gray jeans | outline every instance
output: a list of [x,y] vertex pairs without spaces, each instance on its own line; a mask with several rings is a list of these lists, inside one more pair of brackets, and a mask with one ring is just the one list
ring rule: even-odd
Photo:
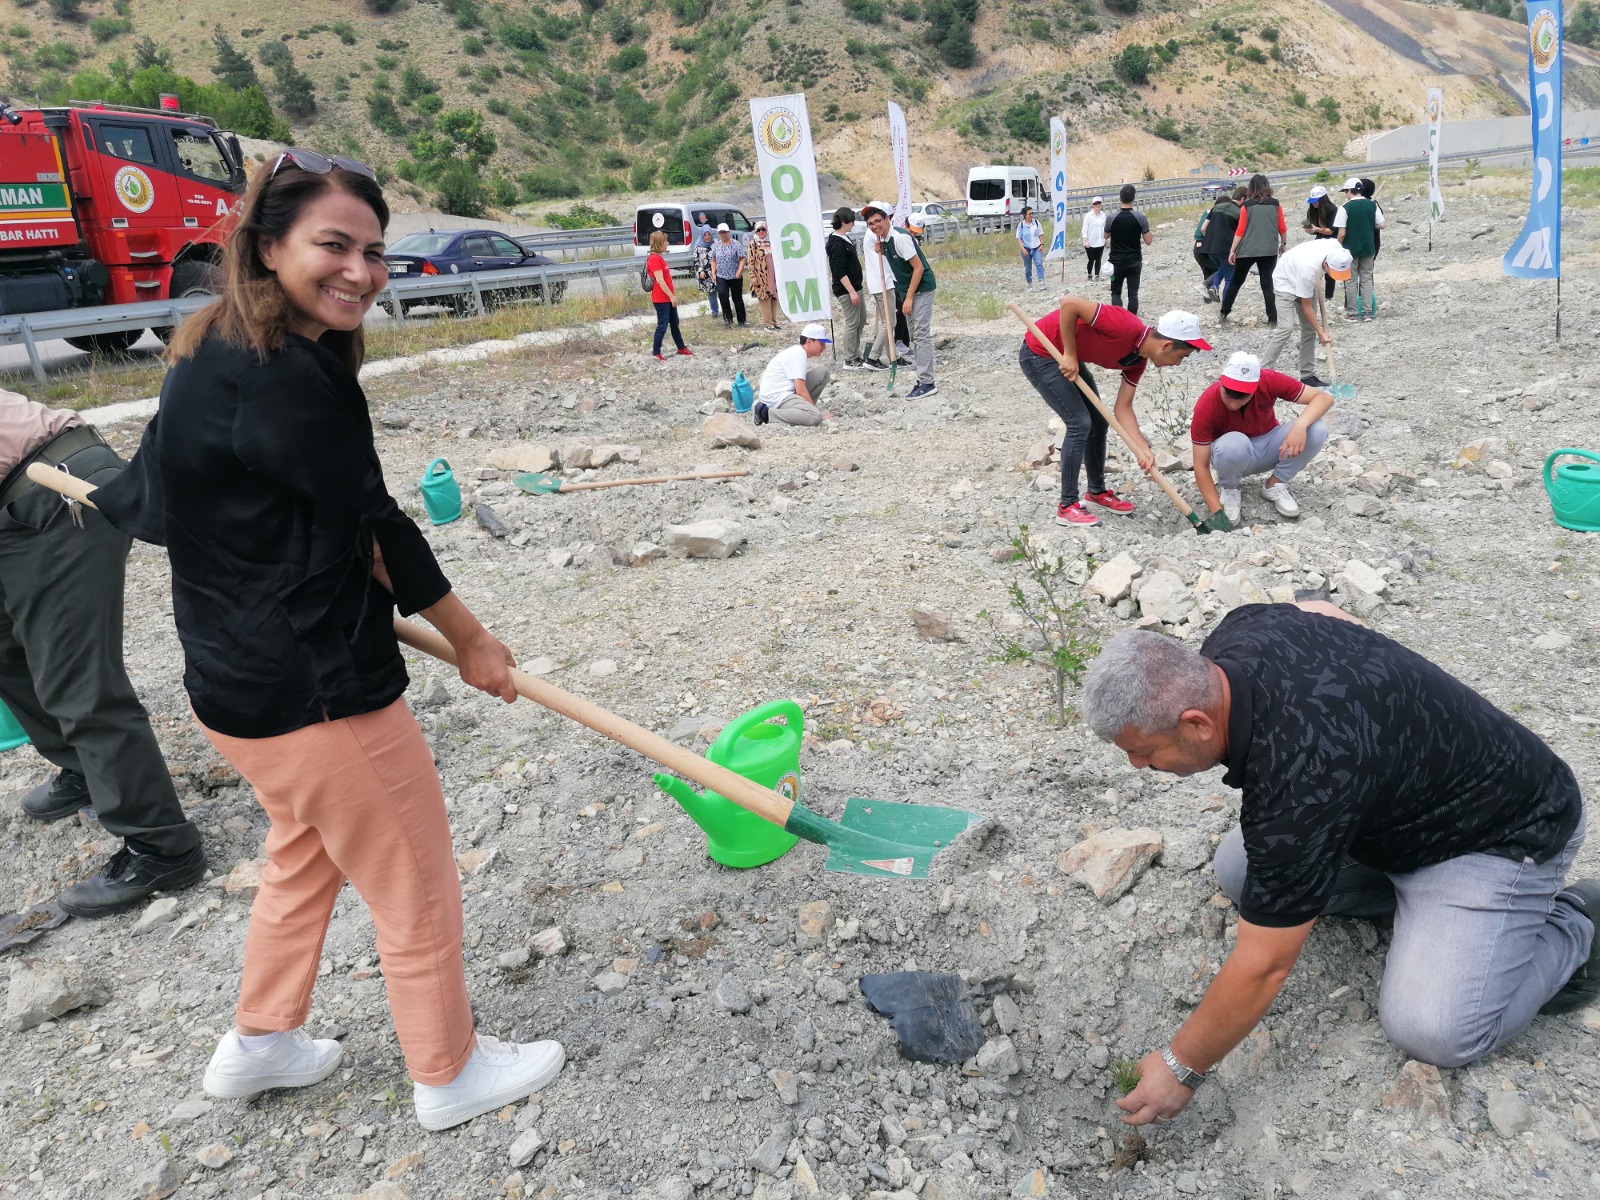
[[935,293],[929,292],[914,294],[912,310],[908,318],[908,327],[912,343],[913,360],[916,368],[918,385],[934,383],[934,357],[931,330]]
[[1291,328],[1282,315],[1285,311],[1292,311],[1299,336],[1299,375],[1305,376],[1314,374],[1317,337],[1315,328],[1307,318],[1300,298],[1286,293],[1276,293],[1277,306],[1280,314],[1277,326],[1269,335],[1261,361],[1263,367],[1272,368],[1291,339]]
[[812,398],[809,402],[793,392],[776,403],[768,405],[769,420],[797,426],[816,426],[822,423],[823,418],[819,403],[822,395],[831,377],[831,368],[818,357],[808,362],[806,378],[807,388]]
[[1328,432],[1325,422],[1318,420],[1306,430],[1305,447],[1299,455],[1283,460],[1278,455],[1291,426],[1282,422],[1273,430],[1253,438],[1236,431],[1223,434],[1211,445],[1211,464],[1219,487],[1237,489],[1243,476],[1269,472],[1282,482],[1288,483],[1319,453],[1326,443]]
[[835,320],[837,352],[847,363],[861,358],[861,343],[864,324],[867,315],[866,307],[873,299],[862,290],[857,293],[859,303],[853,305],[848,294],[834,297],[837,313]]
[[[1442,1067],[1455,1068],[1487,1055],[1517,1037],[1587,958],[1595,931],[1591,922],[1559,894],[1584,837],[1584,817],[1564,849],[1542,865],[1477,852],[1409,872],[1387,873],[1347,860],[1323,915],[1377,918],[1393,916],[1393,933],[1380,992],[1379,1017],[1386,1036],[1410,1057]],[[1237,903],[1243,893],[1248,861],[1241,830],[1236,826],[1219,845],[1213,865],[1220,889]]]
[[[0,696],[27,733],[38,753],[55,766],[84,775],[97,817],[107,831],[132,842],[138,850],[171,857],[187,853],[201,843],[198,830],[186,819],[147,715],[125,671],[123,652],[125,569],[131,541],[93,509],[81,509],[83,528],[75,526],[58,494],[34,486],[0,511]],[[92,483],[106,483],[123,464],[109,448],[91,447],[70,457],[72,473]]]
[[1370,309],[1375,314],[1376,304],[1374,285],[1375,256],[1355,257],[1352,268],[1352,276],[1344,285],[1344,307],[1347,314],[1353,314]]

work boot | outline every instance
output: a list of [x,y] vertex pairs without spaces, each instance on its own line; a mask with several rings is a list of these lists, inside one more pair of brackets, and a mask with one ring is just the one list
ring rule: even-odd
[[22,798],[21,807],[24,814],[33,819],[44,822],[54,822],[74,815],[81,810],[89,808],[92,802],[85,777],[77,772],[61,769],[53,780],[36,786]]
[[1542,1014],[1557,1014],[1570,1012],[1594,1002],[1600,995],[1600,879],[1589,878],[1574,882],[1557,894],[1557,900],[1565,902],[1589,919],[1595,930],[1587,960],[1573,973],[1559,991],[1538,1010]]
[[172,857],[143,853],[125,845],[107,863],[100,874],[70,886],[59,893],[55,901],[67,912],[78,917],[97,917],[109,915],[135,906],[159,892],[173,892],[190,886],[202,880],[207,864],[203,848],[198,846],[185,854]]

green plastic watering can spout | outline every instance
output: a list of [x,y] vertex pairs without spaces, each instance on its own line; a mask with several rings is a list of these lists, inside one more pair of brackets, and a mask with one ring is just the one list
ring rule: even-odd
[[676,801],[691,818],[708,834],[713,832],[713,822],[708,809],[709,805],[703,794],[679,778],[662,773],[657,773],[652,777],[656,786]]

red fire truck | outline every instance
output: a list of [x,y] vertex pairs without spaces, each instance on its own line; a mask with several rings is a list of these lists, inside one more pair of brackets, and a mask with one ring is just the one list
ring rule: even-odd
[[[0,102],[0,315],[165,299],[212,290],[216,262],[247,182],[238,139],[203,117],[172,111],[83,103],[40,109],[14,109]],[[126,350],[141,334],[135,330],[68,339],[82,350]]]

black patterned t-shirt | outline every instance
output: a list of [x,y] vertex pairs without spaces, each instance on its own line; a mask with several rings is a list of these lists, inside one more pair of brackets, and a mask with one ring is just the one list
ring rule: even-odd
[[1583,803],[1571,769],[1530,731],[1439,667],[1385,636],[1357,624],[1279,604],[1243,606],[1230,613],[1204,643],[1200,653],[1225,671],[1232,689],[1224,783],[1243,789],[1241,824],[1249,863],[1240,914],[1253,924],[1282,927],[1304,924],[1322,912],[1346,856],[1382,871],[1402,873],[1475,852],[1544,863],[1564,847],[1576,828]]

